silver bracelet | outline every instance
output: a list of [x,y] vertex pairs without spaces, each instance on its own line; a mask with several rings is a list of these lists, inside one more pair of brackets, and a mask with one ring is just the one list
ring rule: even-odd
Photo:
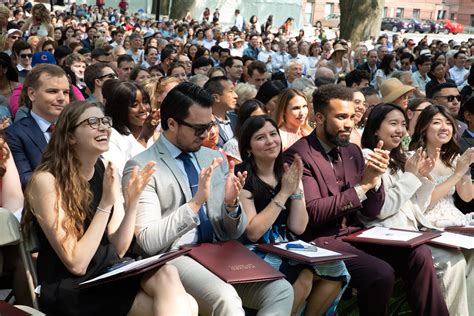
[[239,205],[239,199],[237,196],[236,203],[233,205],[224,203],[226,204],[223,205],[227,208],[231,208],[234,209],[238,207]]
[[271,200],[282,210],[286,210],[286,209],[285,205],[278,201],[274,199]]
[[111,211],[108,211],[97,206],[96,209],[99,211],[106,213],[110,215],[111,213]]

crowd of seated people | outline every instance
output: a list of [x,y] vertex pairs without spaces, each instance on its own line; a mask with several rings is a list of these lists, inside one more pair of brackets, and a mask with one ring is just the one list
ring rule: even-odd
[[[65,13],[49,12],[42,3],[25,8],[19,5],[0,5],[0,209],[18,217],[25,240],[38,241],[32,255],[37,273],[39,310],[49,315],[244,315],[252,310],[258,315],[335,315],[346,294],[355,294],[359,315],[386,315],[397,279],[401,279],[408,307],[414,315],[474,315],[474,251],[426,243],[412,248],[348,242],[345,237],[364,228],[377,226],[415,231],[437,230],[474,224],[472,168],[474,128],[474,71],[470,64],[474,38],[462,43],[420,40],[418,44],[408,37],[381,35],[377,40],[358,43],[318,36],[293,35],[291,18],[280,28],[272,26],[273,16],[259,29],[256,15],[250,23],[244,23],[239,9],[235,13],[235,23],[225,30],[219,24],[219,15],[199,21],[188,15],[182,20],[154,21],[101,6],[69,5]],[[118,262],[174,251],[184,245],[221,242],[236,239],[284,275],[283,279],[235,284],[227,283],[190,256],[182,256],[146,273],[89,289],[78,289],[79,283],[99,275]],[[300,240],[352,256],[348,259],[308,265],[256,249],[256,245]],[[24,264],[16,248],[0,245],[0,273],[11,273],[15,304],[33,305],[25,281]],[[16,18],[20,9],[29,19]]]

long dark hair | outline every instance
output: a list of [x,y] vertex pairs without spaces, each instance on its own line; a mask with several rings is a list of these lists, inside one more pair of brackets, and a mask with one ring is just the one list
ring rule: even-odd
[[391,69],[390,66],[391,63],[395,57],[393,54],[386,54],[382,59],[380,64],[379,69],[383,70],[384,74],[387,75],[388,75],[394,71],[394,69]]
[[[244,168],[248,173],[247,180],[253,189],[252,196],[262,196],[273,190],[274,189],[261,180],[257,175],[257,167],[253,155],[249,154],[251,147],[250,143],[253,136],[260,129],[269,121],[274,126],[278,133],[278,126],[272,118],[263,115],[261,116],[253,116],[248,118],[243,124],[239,138],[239,150],[242,160],[242,164]],[[280,147],[280,152],[275,161],[274,166],[274,173],[279,183],[283,174],[283,164],[282,151]]]
[[441,161],[448,167],[453,167],[452,163],[454,159],[459,152],[460,148],[456,140],[457,130],[457,125],[455,120],[449,111],[443,106],[437,105],[433,105],[425,108],[419,116],[409,148],[411,150],[415,150],[420,147],[426,148],[427,141],[426,136],[426,132],[434,116],[439,113],[441,114],[450,121],[453,127],[452,139],[447,143],[442,145],[440,156]]
[[[408,124],[408,117],[400,106],[392,103],[384,103],[376,106],[372,109],[368,117],[361,140],[362,148],[367,148],[371,149],[375,148],[379,140],[376,135],[376,133],[379,129],[383,121],[387,115],[389,113],[396,110],[400,111],[403,115],[406,123]],[[400,170],[404,171],[404,168],[407,158],[403,150],[400,141],[400,144],[395,148],[391,150],[390,155],[389,168],[391,169],[391,173],[393,174]]]
[[110,87],[114,91],[110,91],[107,95],[104,111],[106,116],[110,116],[113,120],[113,126],[121,135],[130,135],[128,112],[129,114],[129,109],[134,103],[136,99],[137,91],[141,92],[143,100],[143,103],[149,103],[149,97],[147,92],[139,85],[133,82],[128,81],[126,82],[118,82]]
[[238,139],[240,132],[240,131],[245,121],[251,116],[253,112],[260,108],[263,112],[267,112],[266,111],[264,107],[264,104],[258,100],[254,99],[251,99],[246,101],[240,106],[238,116],[238,120],[236,128],[236,134]]

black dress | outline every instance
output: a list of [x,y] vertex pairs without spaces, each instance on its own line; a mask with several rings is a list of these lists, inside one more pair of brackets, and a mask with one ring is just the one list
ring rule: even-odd
[[[140,288],[140,276],[129,278],[86,289],[75,289],[78,284],[103,273],[105,268],[120,261],[115,248],[109,241],[105,232],[97,249],[90,263],[84,276],[77,276],[70,273],[66,268],[46,238],[39,225],[35,221],[40,247],[37,263],[38,282],[41,286],[41,293],[39,299],[41,310],[48,315],[74,316],[85,315],[127,315]],[[95,173],[89,182],[93,198],[91,205],[91,209],[94,213],[102,197],[102,186],[105,169],[103,162],[99,159],[95,166]],[[85,231],[91,222],[86,220]]]

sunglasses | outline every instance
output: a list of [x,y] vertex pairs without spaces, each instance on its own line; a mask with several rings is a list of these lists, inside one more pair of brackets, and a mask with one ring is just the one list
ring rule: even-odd
[[20,54],[20,57],[23,58],[32,58],[32,54]]
[[461,95],[450,95],[446,96],[437,96],[434,98],[446,98],[448,102],[452,102],[456,98],[457,101],[461,101]]
[[100,118],[96,117],[91,117],[84,120],[78,123],[75,127],[75,128],[85,123],[91,127],[93,129],[98,129],[101,124],[107,128],[111,128],[112,126],[112,118],[108,116],[105,116]]
[[209,122],[211,123],[205,124],[191,124],[179,119],[175,119],[179,124],[184,125],[193,129],[194,129],[194,134],[195,136],[199,136],[203,135],[206,131],[209,132],[213,126],[214,127],[216,124],[216,122],[214,121]]
[[20,38],[20,36],[10,36],[9,38],[16,40]]
[[55,52],[54,51],[54,49],[52,48],[44,50],[47,51],[51,53]]

